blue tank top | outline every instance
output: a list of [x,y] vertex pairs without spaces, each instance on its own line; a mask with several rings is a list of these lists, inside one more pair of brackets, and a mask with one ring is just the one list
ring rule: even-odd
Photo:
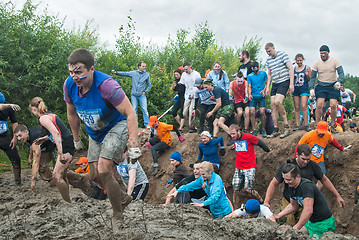
[[94,70],[93,83],[90,90],[86,96],[81,98],[79,96],[79,89],[75,83],[73,82],[72,77],[69,77],[66,82],[67,91],[72,100],[72,101],[76,108],[77,113],[80,118],[85,124],[87,132],[92,139],[98,142],[101,142],[111,128],[115,126],[119,122],[127,118],[119,112],[115,107],[110,104],[105,102],[102,97],[100,92],[99,87],[105,80],[112,77],[108,75],[101,72]]
[[303,70],[298,72],[297,72],[295,67],[294,72],[294,87],[300,87],[304,86],[308,87],[308,79],[306,74],[305,73],[307,66],[305,66]]

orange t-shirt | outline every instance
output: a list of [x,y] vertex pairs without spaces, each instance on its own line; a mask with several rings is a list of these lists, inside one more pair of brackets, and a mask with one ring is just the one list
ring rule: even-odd
[[325,147],[334,140],[330,132],[327,132],[323,137],[319,137],[317,134],[316,130],[313,130],[303,135],[298,144],[302,144],[304,143],[308,144],[311,148],[311,160],[312,160],[317,163],[324,161],[324,155]]
[[75,172],[78,173],[88,173],[88,175],[90,171],[89,170],[89,166],[88,166],[85,171],[80,168],[76,169]]
[[173,125],[171,125],[161,122],[160,121],[158,127],[153,129],[153,133],[157,138],[166,143],[170,146],[172,145],[172,138],[169,132],[173,130]]

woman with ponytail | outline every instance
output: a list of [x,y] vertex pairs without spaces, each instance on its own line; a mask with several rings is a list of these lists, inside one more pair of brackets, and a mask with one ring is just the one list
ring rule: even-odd
[[[32,113],[35,117],[39,118],[40,125],[45,128],[48,132],[47,136],[50,140],[54,142],[57,148],[57,154],[56,163],[54,167],[53,173],[53,177],[55,178],[56,185],[65,201],[71,202],[69,194],[69,184],[66,175],[68,167],[72,160],[75,151],[72,133],[70,131],[59,117],[48,110],[43,100],[39,97],[36,97],[31,100],[29,107]],[[35,185],[34,180],[31,185],[32,189]]]

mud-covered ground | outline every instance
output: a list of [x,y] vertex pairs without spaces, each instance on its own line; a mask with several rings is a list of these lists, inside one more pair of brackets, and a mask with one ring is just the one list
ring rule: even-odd
[[[109,201],[101,201],[89,198],[78,189],[71,187],[72,204],[67,203],[63,200],[55,187],[46,182],[38,180],[36,193],[30,190],[31,170],[24,170],[22,174],[23,186],[15,186],[11,172],[0,174],[0,239],[154,239],[306,239],[306,236],[297,231],[285,229],[264,219],[257,219],[213,220],[208,211],[188,205],[179,205],[171,204],[164,207],[159,203],[164,203],[166,194],[172,189],[166,186],[166,182],[170,179],[173,168],[170,164],[169,157],[174,150],[182,153],[183,161],[186,167],[197,159],[199,138],[197,134],[184,133],[184,137],[188,140],[183,143],[179,142],[174,133],[174,143],[170,150],[163,154],[159,160],[162,170],[155,176],[151,176],[152,168],[152,159],[150,150],[143,148],[143,155],[140,160],[144,170],[148,173],[150,184],[150,189],[145,202],[139,201],[133,202],[125,209],[123,227],[119,235],[114,235],[110,221],[112,212]],[[324,188],[323,192],[337,221],[336,232],[323,235],[322,239],[352,239],[359,236],[359,204],[354,205],[354,186],[359,180],[359,145],[358,134],[348,132],[333,135],[343,145],[353,145],[349,152],[342,152],[329,145],[325,153],[326,157],[327,175],[344,199],[347,205],[344,209],[339,207],[331,193]],[[267,187],[281,163],[293,155],[296,144],[305,132],[299,131],[284,139],[264,139],[272,151],[268,154],[256,147],[257,162],[256,183],[256,188],[263,197]],[[220,174],[224,182],[230,199],[232,195],[231,181],[234,172],[235,152],[226,147],[227,153],[220,161],[221,167]],[[280,187],[271,203],[271,209],[275,212],[279,212],[281,193]],[[245,203],[250,196],[241,193],[241,202]],[[148,137],[146,133],[140,139],[143,145]],[[229,140],[225,137],[225,144]]]

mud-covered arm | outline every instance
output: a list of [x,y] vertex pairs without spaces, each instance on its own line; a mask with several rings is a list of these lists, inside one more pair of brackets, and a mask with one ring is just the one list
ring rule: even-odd
[[263,140],[259,139],[258,140],[257,146],[261,147],[264,151],[269,152],[270,152],[270,148],[265,144]]

